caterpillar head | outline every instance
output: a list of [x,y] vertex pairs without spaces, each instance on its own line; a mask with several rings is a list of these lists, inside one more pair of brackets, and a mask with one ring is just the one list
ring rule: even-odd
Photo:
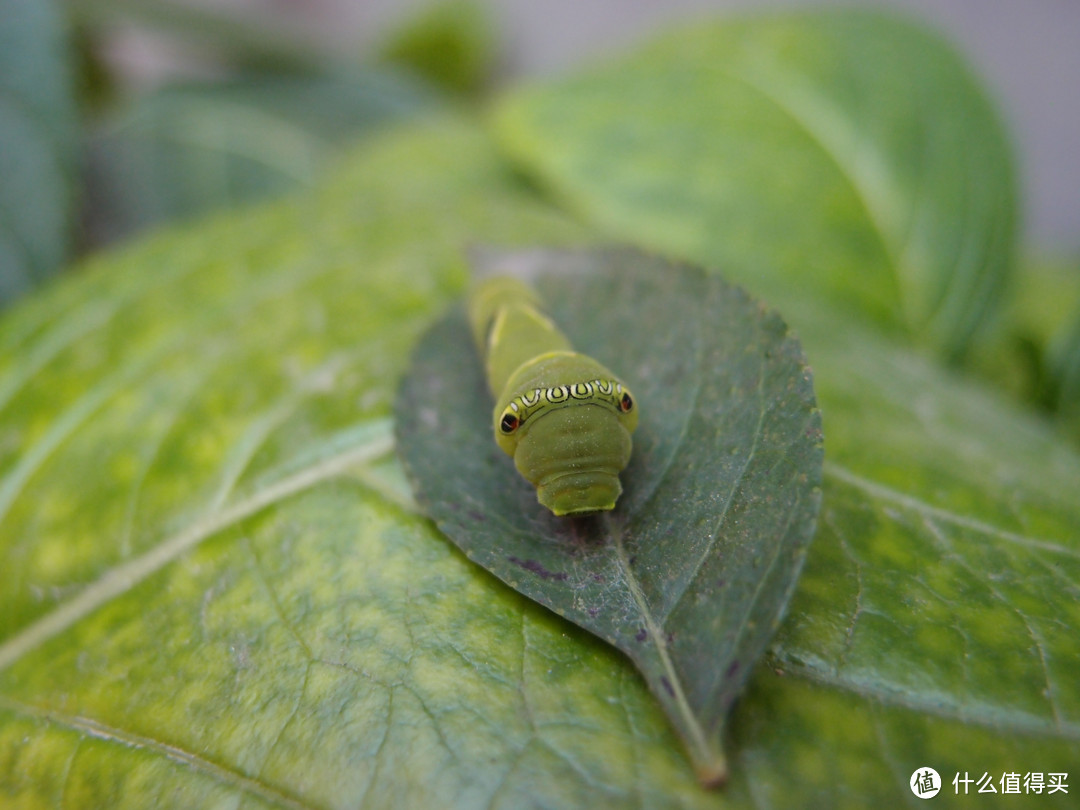
[[538,367],[515,375],[518,385],[502,397],[494,415],[496,442],[512,457],[519,472],[536,487],[539,502],[560,516],[612,509],[622,490],[618,475],[630,461],[631,435],[638,421],[637,405],[631,392],[595,361],[569,352],[539,361]]

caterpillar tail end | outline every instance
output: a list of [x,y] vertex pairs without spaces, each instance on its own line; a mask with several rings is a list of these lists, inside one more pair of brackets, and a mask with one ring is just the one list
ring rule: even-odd
[[580,515],[612,510],[622,490],[618,476],[605,472],[592,471],[566,474],[561,475],[548,482],[541,483],[537,488],[537,497],[539,502],[559,517]]

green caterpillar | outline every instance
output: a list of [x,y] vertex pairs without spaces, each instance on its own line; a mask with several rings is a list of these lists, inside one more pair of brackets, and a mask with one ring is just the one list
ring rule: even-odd
[[519,472],[536,487],[538,501],[559,517],[612,509],[622,491],[619,474],[629,462],[632,447],[631,436],[638,423],[638,409],[631,391],[613,373],[592,358],[573,351],[568,340],[542,311],[537,294],[525,284],[513,278],[496,277],[477,284],[468,301],[468,314],[473,336],[485,365],[487,380],[496,400],[493,419],[495,442],[513,459]]

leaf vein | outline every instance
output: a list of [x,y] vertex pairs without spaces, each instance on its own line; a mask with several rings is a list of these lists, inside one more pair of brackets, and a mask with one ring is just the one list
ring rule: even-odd
[[0,671],[9,667],[24,655],[67,629],[93,611],[126,592],[208,538],[254,515],[265,508],[322,482],[342,474],[354,466],[369,462],[390,452],[393,446],[391,436],[383,436],[325,458],[295,474],[269,485],[227,508],[208,514],[177,533],[166,538],[143,554],[111,569],[70,599],[36,620],[0,645]]
[[286,614],[275,589],[271,584],[267,576],[260,559],[249,537],[245,535],[243,539],[243,544],[252,561],[252,570],[256,578],[264,589],[276,615],[282,624],[304,652],[309,664],[317,659],[312,649]]
[[280,743],[286,732],[300,712],[308,686],[313,662],[308,660],[305,667],[300,687],[297,691],[296,699],[289,715],[281,725],[272,742],[266,747],[266,752],[260,772],[260,777],[265,773],[274,751]]
[[1028,734],[1042,734],[1051,733],[1063,739],[1080,740],[1080,724],[1063,721],[1059,727],[1045,717],[1018,710],[1008,710],[996,705],[977,701],[960,703],[953,694],[934,692],[920,693],[902,686],[868,682],[860,678],[834,674],[825,668],[807,665],[800,659],[789,659],[779,654],[775,659],[783,666],[785,673],[823,687],[846,691],[867,701],[890,705],[960,723],[988,728],[1001,732]]
[[[728,70],[728,75],[750,87],[771,103],[797,125],[836,167],[865,211],[873,233],[878,239],[885,257],[893,273],[893,280],[899,299],[906,312],[910,306],[900,281],[902,249],[898,249],[885,221],[884,204],[874,205],[873,183],[864,178],[847,158],[853,150],[842,145],[827,131],[833,124],[827,120],[832,116],[837,117],[825,99],[805,88],[800,94],[806,98],[806,103],[797,98],[793,89],[801,84],[791,76],[768,77],[766,71],[759,70],[754,77]],[[779,72],[778,66],[772,65],[769,70]]]
[[1028,537],[964,515],[959,515],[942,508],[931,505],[915,497],[862,477],[834,462],[826,462],[824,467],[826,475],[850,485],[880,499],[890,502],[921,515],[990,536],[1024,547],[1080,559],[1080,551],[1061,544],[1052,540]]
[[[750,616],[760,596],[765,583],[780,557],[780,552],[784,544],[778,541],[773,544],[774,550],[767,567],[757,578],[757,583],[752,597],[746,601],[746,606],[742,617],[737,626],[738,630],[730,646],[730,650],[737,651],[739,643],[747,627]],[[794,515],[798,512],[798,508],[801,501],[801,496],[796,499],[788,513],[783,530],[777,534],[779,538],[785,537],[791,526]]]
[[703,353],[703,328],[699,323],[695,345],[695,359],[692,366],[699,371],[693,375],[693,390],[687,398],[690,404],[686,410],[678,435],[671,443],[672,449],[662,466],[659,473],[654,479],[649,493],[641,499],[638,511],[643,510],[659,491],[663,482],[674,467],[675,459],[679,448],[683,446],[685,439],[689,434],[694,412],[697,410],[701,397],[704,375],[700,373],[701,361]]
[[[990,578],[984,576],[980,579],[993,596],[1010,610],[1015,613],[1024,625],[1027,632],[1039,653],[1041,669],[1046,687],[1044,694],[1049,705],[1056,728],[1060,731],[1062,726],[1062,720],[1053,694],[1054,692],[1041,637],[1026,614],[1006,598],[993,584]],[[923,523],[939,546],[951,552],[953,558],[976,580],[980,580],[978,573],[968,564],[966,559],[956,551],[953,545],[946,536],[929,517],[923,516]]]
[[864,591],[864,581],[861,561],[857,558],[846,539],[832,520],[826,517],[845,554],[852,562],[855,568],[857,587],[855,598],[855,605],[850,621],[846,630],[844,645],[837,659],[835,667],[838,671],[843,665],[844,660],[851,650],[854,640],[855,628],[858,620],[864,611],[863,601]]
[[66,715],[55,710],[24,703],[7,696],[0,696],[0,707],[24,716],[37,718],[52,724],[73,730],[94,738],[136,749],[150,751],[248,795],[254,796],[275,805],[293,810],[315,810],[314,806],[308,804],[298,798],[224,764],[219,763],[174,744],[106,724],[92,718],[74,715]]

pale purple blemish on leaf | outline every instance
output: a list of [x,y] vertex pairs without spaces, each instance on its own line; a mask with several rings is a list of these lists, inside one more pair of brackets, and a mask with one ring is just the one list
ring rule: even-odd
[[675,692],[670,682],[666,676],[662,676],[660,680],[664,688],[670,697],[675,698]]
[[519,566],[526,570],[536,574],[543,580],[549,580],[562,581],[567,579],[568,575],[564,572],[553,572],[548,570],[539,562],[533,559],[523,560],[515,556],[511,556],[507,558],[509,562]]

